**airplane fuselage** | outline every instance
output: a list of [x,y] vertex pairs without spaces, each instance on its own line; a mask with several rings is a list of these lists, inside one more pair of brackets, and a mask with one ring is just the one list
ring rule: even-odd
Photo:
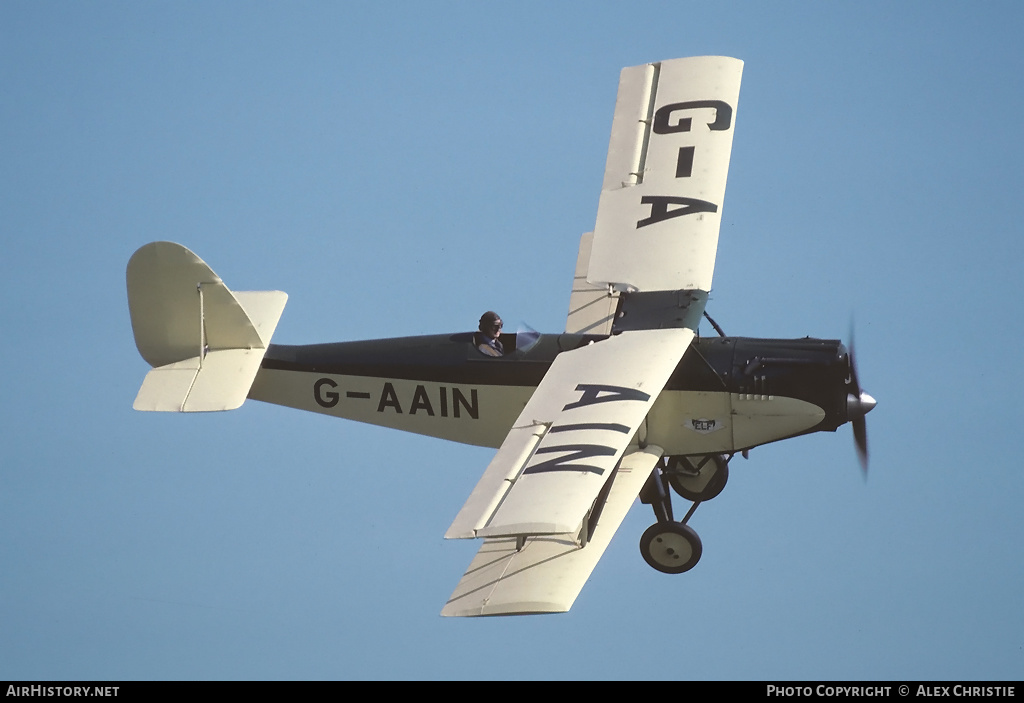
[[[248,397],[253,399],[475,445],[499,447],[557,354],[606,339],[598,335],[560,334],[541,335],[525,349],[516,348],[516,335],[502,335],[508,354],[498,358],[482,356],[474,347],[471,332],[315,345],[270,345]],[[847,351],[839,341],[807,338],[790,340],[716,337],[696,339],[683,357],[637,435],[639,443],[661,446],[667,454],[691,455],[738,451],[800,434],[835,429],[848,420],[846,400],[850,385]]]

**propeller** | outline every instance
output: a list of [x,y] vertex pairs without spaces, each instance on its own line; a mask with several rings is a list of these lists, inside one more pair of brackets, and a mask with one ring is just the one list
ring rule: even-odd
[[856,367],[854,348],[853,330],[851,325],[850,341],[848,357],[851,392],[847,396],[847,417],[852,424],[856,449],[863,473],[866,478],[868,467],[868,444],[865,415],[876,406],[877,402],[872,396],[862,390],[859,383]]

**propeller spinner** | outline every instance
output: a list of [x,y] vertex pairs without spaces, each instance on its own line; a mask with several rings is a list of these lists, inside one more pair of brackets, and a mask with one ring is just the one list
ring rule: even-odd
[[868,444],[865,415],[876,406],[877,402],[872,396],[862,390],[859,383],[856,366],[852,331],[848,357],[850,384],[851,392],[847,396],[847,416],[853,426],[854,440],[862,470],[866,476],[868,468]]

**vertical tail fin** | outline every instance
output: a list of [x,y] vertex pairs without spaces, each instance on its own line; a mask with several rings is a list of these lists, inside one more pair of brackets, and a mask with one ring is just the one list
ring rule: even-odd
[[237,408],[244,402],[287,301],[287,294],[279,291],[231,292],[203,260],[183,246],[169,242],[154,242],[141,247],[130,259],[126,272],[129,307],[136,344],[141,355],[154,369],[147,374],[134,404],[136,410],[187,412],[226,410]]

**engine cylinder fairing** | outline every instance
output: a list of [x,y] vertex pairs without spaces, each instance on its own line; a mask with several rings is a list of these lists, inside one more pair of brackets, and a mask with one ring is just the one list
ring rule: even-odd
[[804,338],[788,340],[764,339],[738,339],[735,347],[731,380],[736,393],[758,396],[780,396],[802,400],[818,406],[824,413],[824,419],[810,431],[834,430],[852,418],[847,400],[852,384],[849,355],[845,346],[838,340]]

